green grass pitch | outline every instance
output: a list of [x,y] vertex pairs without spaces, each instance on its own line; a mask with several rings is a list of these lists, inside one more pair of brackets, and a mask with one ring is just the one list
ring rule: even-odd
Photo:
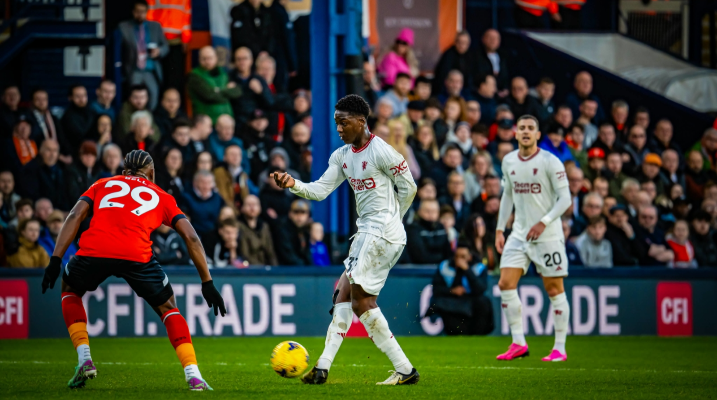
[[[497,362],[495,356],[506,349],[511,339],[504,337],[402,337],[398,341],[421,374],[419,385],[396,387],[377,387],[375,383],[389,377],[390,361],[367,339],[346,339],[332,367],[328,383],[322,386],[304,385],[297,379],[280,378],[267,364],[273,347],[283,338],[194,338],[201,373],[214,389],[212,393],[194,393],[186,390],[183,373],[171,346],[166,338],[91,339],[91,349],[98,371],[98,378],[89,382],[84,389],[72,390],[65,387],[76,363],[76,354],[69,339],[0,340],[0,399],[34,398],[39,399],[171,399],[204,397],[254,399],[308,399],[321,398],[354,399],[391,398],[400,399],[477,398],[498,399],[629,398],[656,399],[717,398],[717,338],[591,337],[568,337],[569,360],[565,363],[546,363],[539,360],[550,351],[553,339],[549,337],[528,337],[531,357],[511,362]],[[309,352],[313,364],[323,348],[324,338],[290,338],[303,344]]]

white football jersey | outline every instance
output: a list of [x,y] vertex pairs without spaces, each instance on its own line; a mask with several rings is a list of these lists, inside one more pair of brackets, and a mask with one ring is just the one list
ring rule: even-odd
[[[318,181],[307,183],[296,180],[291,192],[309,200],[323,200],[346,179],[354,192],[357,206],[358,217],[357,222],[358,232],[370,233],[383,238],[394,244],[406,244],[406,235],[402,222],[402,217],[410,206],[415,195],[416,187],[404,157],[383,140],[372,134],[370,139],[360,150],[350,145],[345,145],[334,151],[329,160],[329,167]],[[399,194],[394,190],[394,185],[398,186]]]
[[[556,156],[545,150],[539,149],[534,155],[526,159],[522,158],[516,150],[506,155],[502,161],[503,183],[504,191],[512,190],[512,197],[515,208],[515,216],[511,236],[522,241],[526,241],[526,237],[530,229],[544,217],[556,205],[558,189],[569,186],[567,176],[563,163]],[[548,224],[536,242],[543,242],[559,240],[564,240],[564,236],[560,218],[556,218]],[[505,213],[511,210],[500,210]]]

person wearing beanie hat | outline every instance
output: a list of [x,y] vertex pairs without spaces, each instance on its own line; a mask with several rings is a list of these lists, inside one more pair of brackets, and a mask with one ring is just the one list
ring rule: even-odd
[[87,140],[80,145],[78,158],[69,169],[68,178],[70,198],[77,198],[99,179],[101,169],[97,161],[98,156],[97,149],[97,145],[92,141]]
[[583,171],[585,175],[585,178],[590,180],[591,182],[599,176],[606,176],[605,165],[606,167],[606,160],[605,153],[603,149],[596,147],[592,147],[587,153],[587,165],[584,166]]
[[642,183],[650,181],[654,183],[655,185],[657,196],[665,194],[665,185],[663,180],[660,176],[660,172],[662,165],[662,160],[660,156],[654,153],[648,153],[645,157],[640,168],[640,172],[637,174],[636,178]]
[[394,84],[396,77],[399,73],[404,73],[413,78],[417,77],[420,73],[418,61],[412,48],[414,43],[414,32],[409,28],[403,28],[398,34],[390,51],[385,54],[380,62],[378,70],[382,78],[382,83],[386,86],[391,86]]
[[558,124],[551,124],[542,131],[543,136],[540,142],[539,147],[551,153],[560,159],[561,162],[572,161],[576,163],[576,166],[581,167],[577,163],[564,139],[566,132],[564,128]]

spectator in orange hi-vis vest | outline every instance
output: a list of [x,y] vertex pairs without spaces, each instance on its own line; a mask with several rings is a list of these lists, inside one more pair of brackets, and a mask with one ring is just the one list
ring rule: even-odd
[[164,89],[173,88],[181,91],[184,77],[185,53],[187,43],[191,40],[192,35],[191,24],[191,0],[147,0],[149,5],[149,9],[146,20],[158,22],[162,27],[164,34],[170,45],[168,54],[162,61],[165,74]]
[[546,28],[542,17],[545,11],[548,11],[552,20],[558,22],[562,21],[557,2],[553,0],[515,0],[514,16],[517,27],[527,29],[542,29]]
[[561,18],[561,21],[551,20],[551,25],[553,29],[572,30],[580,30],[582,27],[582,22],[581,11],[587,0],[553,0],[559,7],[559,14]]

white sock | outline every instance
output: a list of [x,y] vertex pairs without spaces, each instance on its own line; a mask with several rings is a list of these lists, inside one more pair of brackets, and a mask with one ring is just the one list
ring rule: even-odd
[[519,298],[517,289],[507,290],[501,291],[501,307],[505,315],[511,331],[513,343],[523,346],[526,344],[523,327],[522,310],[521,302]]
[[554,350],[559,350],[562,354],[566,354],[565,346],[568,326],[570,315],[570,308],[565,293],[562,293],[550,298],[553,309],[554,317],[555,341]]
[[90,348],[89,345],[84,344],[80,344],[76,349],[78,356],[78,363],[79,365],[83,364],[86,360],[91,360]]
[[412,371],[413,367],[394,337],[389,328],[387,321],[380,311],[380,308],[376,308],[367,311],[361,315],[360,320],[366,329],[370,338],[381,351],[386,354],[394,366],[395,371],[404,374],[408,374]]
[[316,365],[317,368],[322,369],[329,370],[334,359],[353,320],[353,313],[350,301],[336,304],[335,303],[333,314],[333,319],[328,328],[325,344],[325,348]]
[[184,369],[185,376],[185,380],[188,382],[190,379],[194,377],[194,378],[203,379],[201,374],[196,364],[189,364],[191,365],[187,365]]

